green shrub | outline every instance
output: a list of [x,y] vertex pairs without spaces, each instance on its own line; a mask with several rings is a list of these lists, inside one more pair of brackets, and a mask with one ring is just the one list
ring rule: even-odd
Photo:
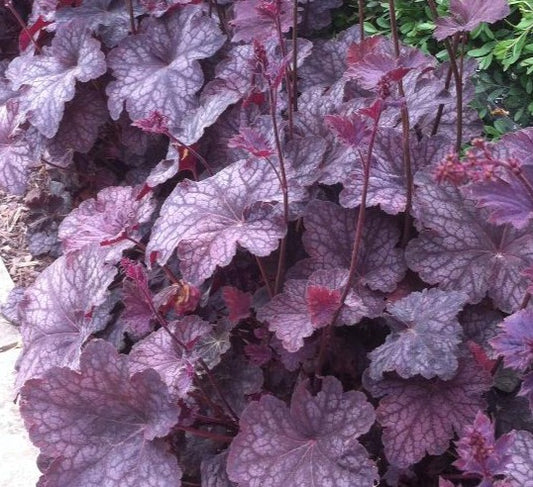
[[[479,63],[479,70],[476,79],[476,96],[472,104],[478,111],[485,123],[485,131],[489,137],[498,137],[508,131],[533,124],[533,0],[508,0],[512,11],[507,19],[492,25],[483,24],[471,34],[465,46],[465,54],[476,59]],[[447,54],[442,43],[437,43],[432,36],[434,22],[426,0],[396,0],[397,19],[400,34],[404,42],[417,47],[443,60],[447,58]],[[388,1],[370,0],[365,2],[365,32],[369,35],[390,34],[390,21],[388,9]],[[358,21],[357,0],[351,0],[338,13],[335,20],[335,26],[339,31]],[[449,0],[435,0],[442,15],[446,13]]]

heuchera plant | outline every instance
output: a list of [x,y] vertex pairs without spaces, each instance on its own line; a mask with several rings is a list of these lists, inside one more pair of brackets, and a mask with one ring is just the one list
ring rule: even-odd
[[[470,106],[474,65],[463,60],[463,41],[481,23],[501,20],[510,12],[506,0],[451,0],[448,14],[439,17],[434,0],[427,0],[450,60],[444,64],[398,41],[394,0],[389,0],[392,37],[366,37],[358,25],[331,37],[331,14],[342,0],[6,0],[0,12],[1,23],[11,35],[0,44],[0,188],[23,195],[34,177],[40,178],[26,199],[48,224],[29,228],[32,249],[61,254],[27,289],[13,292],[4,312],[20,324],[24,345],[18,365],[17,387],[21,412],[33,442],[40,448],[41,487],[232,487],[510,486],[533,486],[533,308],[529,305],[533,284],[533,129],[521,130],[491,144],[478,138],[482,126]],[[359,15],[364,19],[364,2],[358,1]]]

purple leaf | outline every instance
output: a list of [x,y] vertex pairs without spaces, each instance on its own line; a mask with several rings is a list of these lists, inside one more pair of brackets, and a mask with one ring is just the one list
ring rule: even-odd
[[25,288],[21,286],[16,286],[10,290],[7,296],[0,305],[0,315],[9,321],[12,325],[20,326],[21,322],[20,305],[23,301],[24,296],[25,292]]
[[[420,128],[427,126],[426,132],[421,130],[421,133],[427,133],[427,137],[433,139],[433,127],[438,106],[442,104],[444,107],[444,113],[452,111],[455,116],[455,106],[452,106],[453,98],[445,82],[439,71],[432,69],[428,69],[421,72],[418,70],[412,70],[406,75],[402,81],[405,95],[405,99],[409,114],[410,126]],[[468,67],[470,63],[465,59],[465,72],[470,73]],[[397,106],[389,109],[396,112],[398,119],[401,115],[398,112]],[[439,128],[439,136],[444,137],[443,130]],[[446,145],[453,147],[452,143],[446,141]],[[464,89],[470,86],[465,83]],[[453,140],[453,133],[449,139]],[[464,74],[465,78],[470,74]]]
[[293,4],[291,0],[239,0],[234,3],[234,17],[231,23],[234,29],[233,42],[246,41],[246,42],[257,41],[263,42],[272,38],[277,37],[277,23],[278,19],[281,31],[285,33],[289,31],[293,24]]
[[32,142],[18,127],[22,121],[19,113],[20,104],[17,100],[13,100],[4,105],[0,105],[0,187],[13,194],[22,194],[26,190],[29,168],[36,165],[39,161],[39,152],[36,146]]
[[57,133],[47,146],[47,150],[51,155],[54,161],[61,160],[66,160],[70,163],[73,152],[88,153],[92,148],[97,138],[99,129],[108,119],[107,107],[103,98],[98,92],[90,87],[86,86],[83,89],[79,90],[75,98],[66,104],[64,113]]
[[[311,336],[315,330],[330,324],[340,303],[341,293],[347,282],[348,270],[329,269],[315,271],[308,280],[288,280],[285,284],[283,292],[275,296],[271,301],[261,308],[257,314],[259,320],[268,323],[270,331],[275,332],[277,338],[281,340],[285,349],[290,352],[297,352],[304,344],[304,338]],[[364,308],[360,303],[360,298],[351,290],[335,323],[336,325],[353,324],[360,320],[364,315]]]
[[449,480],[443,478],[439,476],[439,482],[438,487],[455,487],[455,485]]
[[230,341],[231,337],[231,332],[234,326],[229,320],[222,319],[214,325],[211,332],[202,336],[196,345],[195,349],[197,353],[203,360],[210,370],[219,364],[223,356],[232,346]]
[[87,345],[80,359],[80,372],[58,367],[49,370],[43,379],[34,379],[26,383],[21,392],[21,413],[28,427],[33,443],[41,449],[41,453],[54,459],[38,484],[50,487],[63,487],[67,485],[99,485],[129,487],[142,485],[164,487],[180,487],[181,471],[174,457],[163,440],[157,439],[168,434],[171,428],[178,421],[179,409],[171,400],[166,387],[154,370],[147,370],[129,377],[127,358],[118,354],[112,345],[100,340]]
[[473,30],[483,22],[493,23],[504,18],[511,13],[507,0],[450,0],[450,16],[446,17],[439,17],[436,21],[436,28],[433,36],[440,41],[458,32],[469,32]]
[[20,307],[21,315],[23,320],[21,330],[24,346],[19,362],[17,385],[21,386],[28,378],[40,376],[53,365],[77,368],[81,348],[90,336],[105,327],[108,313],[104,306],[99,308],[105,301],[108,287],[115,277],[116,269],[104,263],[101,252],[95,248],[66,257],[62,256],[41,273],[33,285],[28,288]]
[[[371,301],[380,298],[370,291],[392,292],[405,273],[402,251],[396,248],[399,237],[399,230],[390,218],[376,211],[368,211],[365,223],[365,229],[361,251],[358,260],[354,290],[364,301],[366,295],[374,294]],[[314,200],[308,205],[304,221],[306,230],[303,237],[304,248],[311,259],[303,261],[303,265],[315,269],[349,269],[358,211],[348,210],[329,202]]]
[[502,159],[506,159],[513,157],[519,161],[525,166],[533,165],[533,128],[530,127],[506,134],[494,146],[494,152],[496,156]]
[[267,256],[277,248],[279,239],[285,235],[285,227],[281,205],[275,202],[282,201],[282,193],[278,179],[267,163],[260,164],[250,161],[239,161],[227,167],[211,177],[200,182],[195,182],[188,180],[179,183],[163,205],[159,217],[152,230],[152,236],[147,248],[147,256],[157,251],[157,259],[161,264],[166,263],[176,248],[181,262],[180,267],[185,278],[194,284],[199,284],[212,275],[217,266],[225,266],[229,264],[239,245],[257,256]]
[[58,29],[50,47],[44,49],[42,55],[34,56],[27,55],[15,58],[9,66],[6,74],[16,89],[22,87],[26,88],[20,98],[21,106],[21,111],[28,112],[28,119],[44,136],[51,138],[57,133],[64,111],[65,103],[74,98],[76,81],[86,82],[97,78],[105,73],[107,69],[104,55],[100,49],[100,44],[97,40],[93,39],[88,31],[79,29],[71,24]]
[[207,58],[214,54],[223,44],[225,37],[220,33],[215,21],[203,13],[202,9],[196,6],[187,6],[181,10],[173,12],[162,19],[148,18],[143,21],[139,34],[127,37],[108,56],[109,64],[116,79],[109,84],[106,91],[109,97],[108,105],[113,119],[118,119],[124,105],[132,120],[147,118],[152,112],[157,111],[168,118],[171,126],[178,126],[181,119],[187,111],[197,106],[198,102],[195,96],[203,84],[204,76],[198,60]]
[[282,342],[273,335],[271,342],[271,346],[277,353],[281,362],[286,370],[293,372],[299,369],[301,365],[314,359],[315,356],[318,349],[318,343],[316,339],[305,340],[304,346],[300,348],[297,352],[292,353],[287,351]]
[[304,4],[304,8],[309,10],[303,15],[304,19],[304,26],[314,30],[320,30],[330,26],[332,19],[330,10],[341,7],[343,3],[342,0],[303,0],[298,3]]
[[460,316],[460,321],[463,327],[463,336],[465,342],[472,341],[483,348],[485,352],[490,359],[497,359],[497,354],[488,341],[497,334],[497,325],[503,321],[504,315],[498,311],[493,310],[481,305],[467,306],[464,311]]
[[416,189],[414,201],[414,210],[421,232],[416,239],[411,240],[406,250],[406,260],[411,269],[419,273],[422,279],[431,284],[439,284],[440,289],[460,291],[469,294],[469,303],[477,303],[487,294],[502,311],[511,312],[519,307],[527,288],[527,279],[521,274],[533,261],[533,237],[528,229],[519,231],[509,227],[498,227],[486,222],[485,214],[475,208],[473,202],[465,199],[457,189],[449,185],[438,185],[426,175],[419,173],[415,179]]
[[[212,372],[222,393],[234,412],[239,416],[249,403],[248,396],[258,393],[262,390],[263,384],[263,372],[258,366],[251,364],[241,356],[227,358],[227,355],[222,361]],[[211,397],[223,407],[223,404],[209,381],[203,386]]]
[[58,239],[58,226],[55,222],[47,224],[44,231],[30,232],[26,233],[26,242],[30,253],[34,256],[47,255],[57,257],[61,254],[61,247],[60,242]]
[[[187,316],[177,321],[172,322],[168,325],[168,329],[162,327],[134,345],[129,355],[131,373],[140,372],[149,368],[156,370],[163,381],[168,387],[172,398],[185,398],[192,389],[196,366],[198,359],[203,357],[197,351],[196,347],[201,338],[209,334],[212,329],[211,325],[197,316]],[[177,341],[173,339],[172,334],[187,348],[185,350]]]
[[149,175],[146,180],[146,185],[149,188],[154,188],[164,183],[175,176],[180,170],[180,160],[171,158],[173,159],[165,159],[159,162],[151,171]]
[[445,452],[454,433],[459,433],[466,425],[471,423],[479,409],[484,409],[485,405],[482,395],[490,388],[491,380],[490,375],[475,364],[471,358],[465,357],[459,364],[458,372],[454,378],[448,381],[437,379],[427,380],[422,378],[400,379],[388,379],[375,383],[367,381],[366,388],[376,397],[386,396],[380,402],[377,412],[377,419],[384,429],[382,438],[385,446],[385,453],[390,463],[403,468],[420,461],[426,453],[433,455],[439,455]]
[[384,372],[395,371],[403,378],[409,378],[418,374],[427,379],[437,376],[444,380],[452,378],[458,367],[457,356],[460,339],[461,327],[457,319],[457,315],[464,305],[467,297],[464,293],[434,289],[427,289],[420,292],[415,292],[389,306],[388,311],[392,316],[392,332],[386,339],[385,343],[368,354],[371,361],[369,372],[371,379],[380,380]]
[[500,225],[508,223],[512,224],[515,228],[520,229],[526,228],[533,218],[533,193],[530,188],[533,181],[533,167],[525,166],[520,169],[520,176],[518,177],[514,174],[496,177],[494,181],[488,181],[476,182],[465,188],[466,194],[470,197],[478,202],[478,206],[484,208],[488,209],[490,213],[489,220],[494,223]]
[[150,196],[146,195],[139,199],[139,188],[111,186],[104,189],[98,193],[96,198],[85,200],[64,219],[59,228],[59,237],[62,241],[65,253],[69,253],[95,246],[109,249],[106,259],[110,261],[119,261],[122,251],[135,245],[127,237],[138,237],[137,229],[140,224],[148,221],[154,209],[155,205]]
[[531,484],[531,467],[533,464],[533,434],[528,431],[520,430],[515,432],[514,437],[514,441],[510,449],[511,458],[506,467],[506,472],[517,484],[519,486],[529,487]]
[[310,137],[296,138],[288,142],[284,148],[284,156],[293,172],[293,176],[299,184],[303,187],[311,186],[317,181],[320,170],[320,166],[324,158],[327,146],[326,142],[323,138],[314,136],[308,136]]
[[[318,39],[314,42],[313,50],[302,66],[298,71],[298,75],[302,77],[302,82],[298,85],[305,89],[315,86],[328,87],[332,86],[342,79],[347,67],[346,56],[348,47],[359,39],[359,26],[355,25],[344,31],[338,34],[335,38],[326,40]],[[324,3],[316,0],[309,5]]]
[[422,69],[434,65],[433,59],[423,54],[420,50],[407,46],[401,46],[400,55],[396,56],[394,45],[390,40],[380,36],[374,36],[366,39],[359,43],[352,44],[347,52],[348,67],[346,73],[347,78],[355,78],[361,87],[368,90],[377,89],[382,97],[388,97],[392,86],[395,82],[400,81],[411,69]]
[[[367,197],[367,206],[373,206],[378,205],[386,212],[393,215],[405,211],[407,195],[407,184],[402,151],[397,149],[402,146],[402,130],[390,128],[382,128],[377,136],[371,163],[369,185]],[[444,157],[453,147],[452,143],[446,138],[442,136],[434,136],[417,142],[411,137],[410,150],[413,174],[424,166],[433,165],[441,161]],[[340,204],[347,208],[354,208],[361,204],[363,172],[362,164],[355,164],[351,174],[344,182],[344,188],[340,196]]]
[[226,472],[227,454],[227,450],[219,454],[203,460],[201,466],[201,475],[202,487],[236,487],[236,484],[230,481]]
[[147,10],[150,14],[156,17],[159,17],[166,13],[169,10],[178,5],[185,5],[191,3],[195,3],[195,0],[139,0],[139,1],[143,8]]
[[[105,43],[109,47],[114,47],[120,41],[128,35],[130,28],[130,15],[125,2],[114,0],[84,0],[81,6],[73,8],[62,8],[57,10],[56,17],[56,21],[59,26],[66,23],[72,23],[76,28],[84,30],[87,29],[97,34]],[[136,0],[132,0],[135,16],[140,13]]]
[[343,393],[341,382],[332,377],[325,377],[322,382],[322,389],[314,398],[308,390],[308,380],[302,383],[295,389],[289,410],[283,401],[267,394],[258,402],[250,404],[241,415],[239,433],[230,446],[227,470],[229,478],[243,487],[259,486],[268,487],[306,487],[328,485],[332,487],[348,486],[371,487],[378,478],[377,470],[364,447],[355,439],[369,430],[375,419],[374,410],[362,393],[353,391]]
[[519,394],[520,396],[524,396],[528,401],[530,410],[533,410],[533,372],[529,372],[531,373],[526,374],[523,381]]
[[173,135],[183,143],[189,145],[196,144],[202,137],[206,129],[215,123],[222,113],[231,105],[238,102],[241,98],[240,94],[232,89],[228,89],[226,85],[220,80],[216,79],[209,83],[201,93],[198,107],[183,114],[179,129],[173,130]]
[[514,441],[514,436],[510,434],[503,435],[496,440],[495,437],[494,425],[487,416],[480,411],[478,411],[473,424],[465,427],[461,438],[456,442],[457,452],[460,458],[453,464],[464,472],[477,474],[482,476],[484,480],[490,481],[496,475],[506,473],[506,466],[511,457],[509,450]]
[[499,334],[489,342],[498,354],[503,356],[505,366],[521,371],[526,370],[529,365],[533,363],[533,309],[523,309],[504,319],[500,326],[501,330]]

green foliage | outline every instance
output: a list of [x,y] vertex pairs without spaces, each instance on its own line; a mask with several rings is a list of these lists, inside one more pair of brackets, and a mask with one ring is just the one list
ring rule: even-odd
[[[492,25],[484,24],[472,32],[464,48],[467,56],[474,58],[479,62],[479,71],[476,77],[476,95],[473,105],[479,112],[485,123],[485,131],[489,137],[498,137],[507,131],[533,124],[533,8],[533,0],[508,0],[512,11],[507,19]],[[432,37],[434,23],[426,0],[395,0],[399,32],[403,42],[419,48],[444,61],[447,57],[447,53],[442,44],[435,41]],[[369,35],[390,35],[389,2],[376,0],[365,1],[365,32]],[[357,0],[350,0],[347,6],[338,13],[335,25],[338,31],[358,22]],[[436,0],[440,13],[446,14],[449,0]]]

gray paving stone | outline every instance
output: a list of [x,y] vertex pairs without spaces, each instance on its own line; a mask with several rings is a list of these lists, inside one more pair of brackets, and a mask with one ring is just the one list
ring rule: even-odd
[[[0,354],[0,487],[30,487],[35,486],[40,474],[35,462],[39,451],[31,443],[19,414],[18,407],[14,402],[15,394],[13,389],[14,375],[14,366],[20,352],[20,348],[10,346],[20,341],[19,331],[0,316],[0,350],[4,349]],[[11,279],[0,257],[0,304],[4,301],[13,285]]]

